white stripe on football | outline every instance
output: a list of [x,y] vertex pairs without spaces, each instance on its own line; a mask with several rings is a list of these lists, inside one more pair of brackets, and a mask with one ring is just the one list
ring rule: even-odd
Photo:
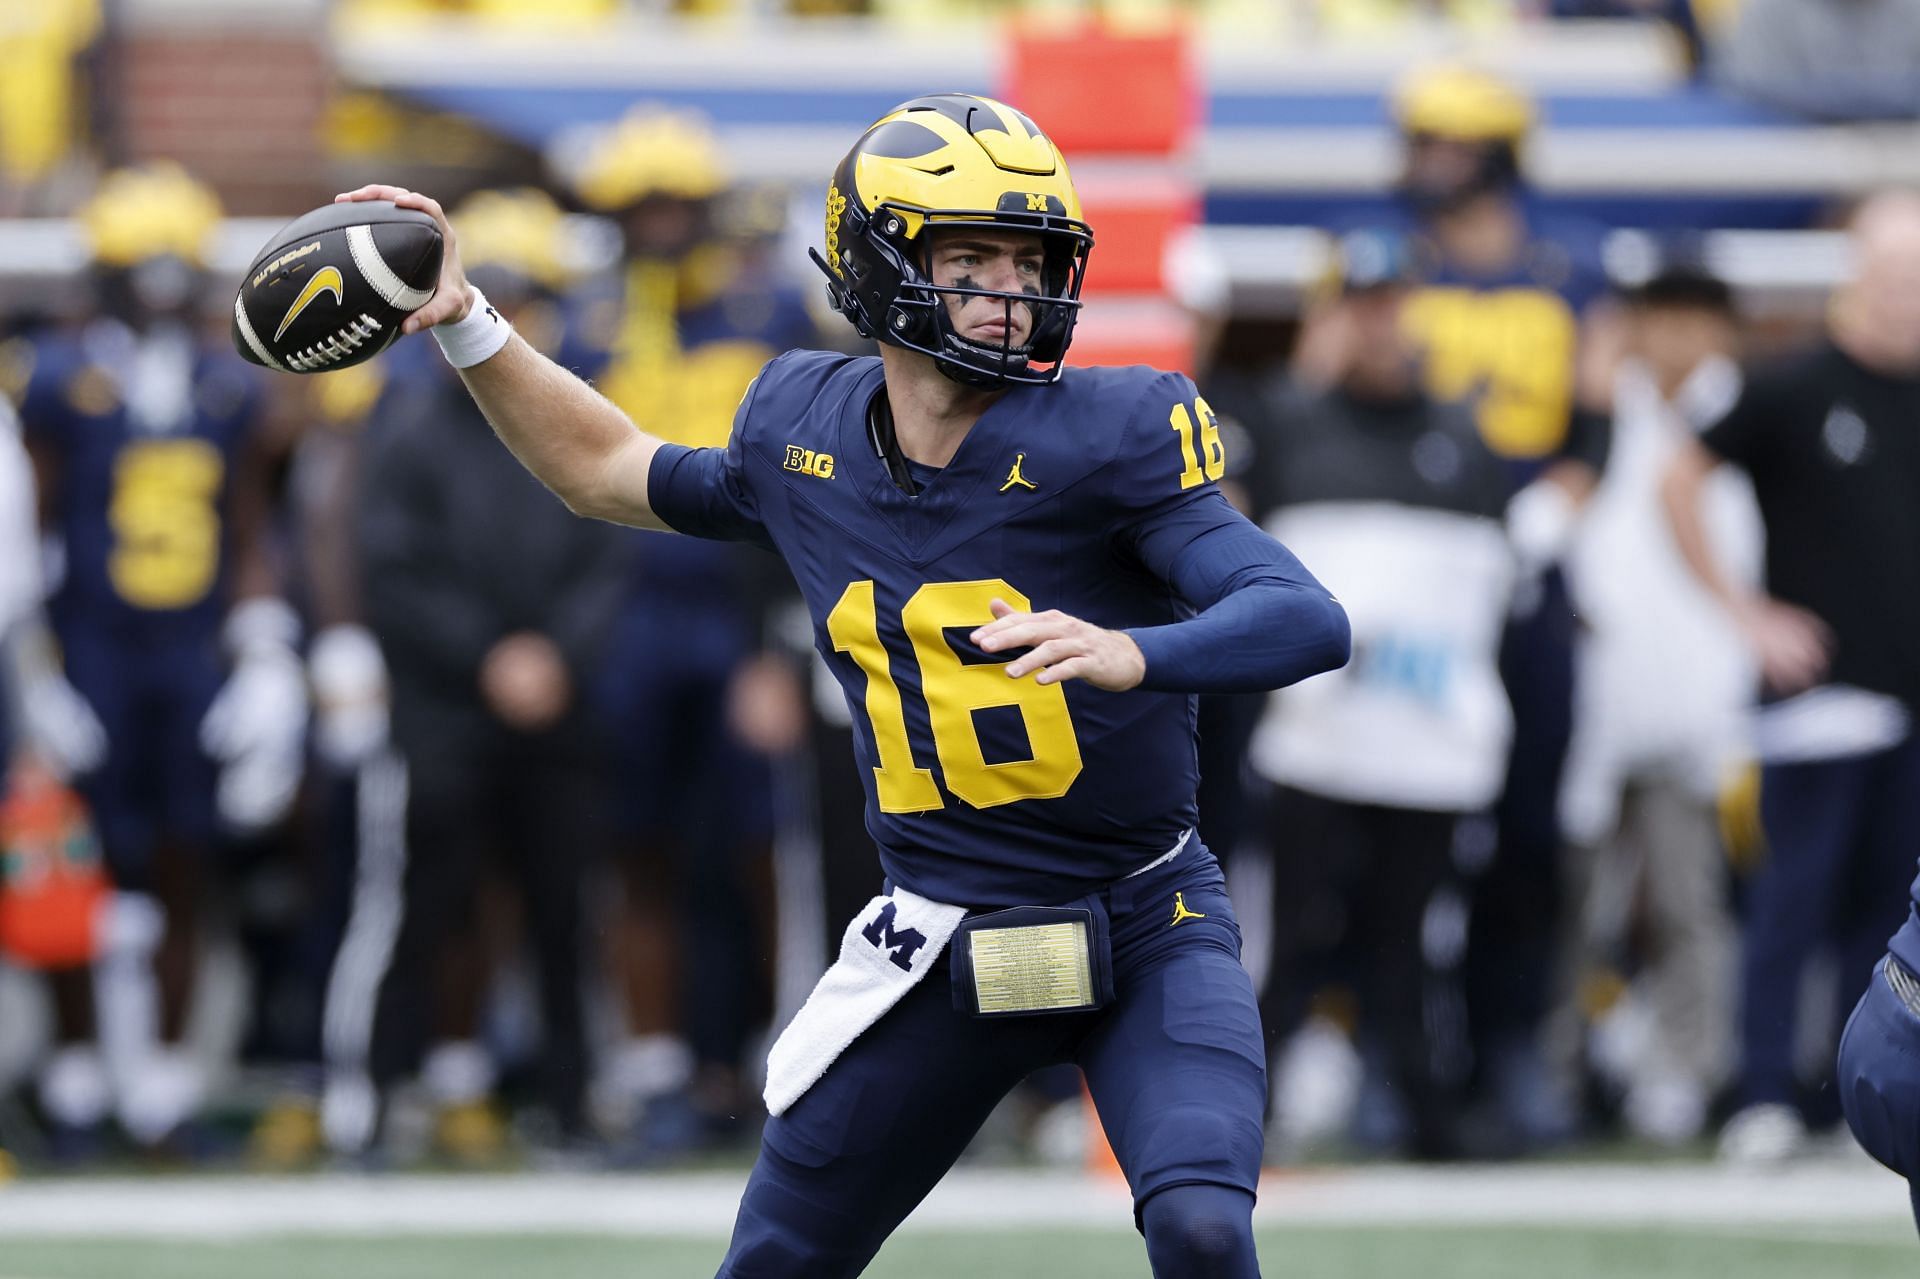
[[329,204],[291,222],[272,238],[250,266],[234,302],[233,341],[242,356],[265,367],[301,374],[349,367],[377,355],[398,336],[403,318],[427,303],[437,285],[444,245],[437,226],[429,215],[381,200]]

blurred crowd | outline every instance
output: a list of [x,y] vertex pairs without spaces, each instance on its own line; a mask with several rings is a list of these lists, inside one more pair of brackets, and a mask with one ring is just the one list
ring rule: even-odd
[[[221,205],[191,173],[163,162],[106,173],[75,212],[89,249],[84,305],[0,312],[0,854],[0,960],[32,998],[0,1003],[0,1146],[52,1166],[153,1154],[171,1159],[657,1165],[751,1146],[765,1041],[824,966],[839,925],[875,888],[845,705],[818,668],[784,568],[760,552],[575,520],[505,452],[431,343],[404,341],[371,365],[309,378],[272,378],[238,360],[206,255]],[[1355,648],[1349,668],[1271,697],[1202,698],[1202,837],[1228,861],[1270,1038],[1272,1158],[1354,1150],[1438,1159],[1512,1156],[1614,1135],[1756,1161],[1791,1157],[1838,1118],[1830,1083],[1834,1021],[1901,918],[1913,864],[1908,691],[1847,662],[1905,615],[1729,611],[1780,564],[1767,498],[1784,473],[1726,442],[1752,359],[1780,357],[1777,335],[1756,346],[1738,294],[1682,243],[1628,288],[1607,277],[1598,227],[1539,213],[1523,165],[1533,106],[1511,84],[1448,66],[1411,76],[1392,101],[1404,156],[1392,217],[1327,228],[1334,251],[1285,343],[1248,362],[1202,353],[1196,380],[1219,415],[1234,499],[1306,561],[1348,607]],[[521,333],[665,439],[718,445],[760,365],[784,349],[855,341],[822,320],[786,249],[788,193],[733,181],[703,120],[643,105],[557,156],[540,183],[473,190],[451,212],[468,272]],[[1857,267],[1812,343],[1884,389],[1892,410],[1859,403],[1823,428],[1837,465],[1901,452],[1880,430],[1920,368],[1920,212],[1890,196],[1856,226]],[[1779,799],[1809,764],[1869,762],[1843,803],[1860,820],[1785,849]],[[1025,1092],[1009,1138],[1078,1158],[1083,1112],[1071,1071]],[[1392,14],[1624,11],[1693,23],[1692,7],[1675,3],[1323,5]],[[1889,39],[1886,76],[1844,76],[1807,111],[1879,115],[1920,79],[1894,70]],[[1746,2],[1744,14],[1872,11],[1894,25],[1913,5]],[[611,252],[582,253],[582,225],[608,233]],[[1784,81],[1813,96],[1821,81],[1797,64]]]
[[343,20],[375,26],[433,16],[459,15],[510,26],[531,21],[588,25],[662,14],[717,21],[776,17],[872,17],[909,29],[1006,19],[1059,20],[1094,14],[1135,25],[1183,18],[1222,35],[1342,41],[1393,37],[1398,32],[1421,30],[1482,37],[1550,20],[1620,20],[1655,24],[1671,34],[1686,63],[1731,94],[1770,107],[1824,119],[1908,118],[1920,112],[1920,3],[1910,0],[573,0],[531,8],[514,0],[340,0]]
[[[791,16],[804,18],[873,17],[906,26],[1015,18],[1046,20],[1095,13],[1123,21],[1150,22],[1178,16],[1227,29],[1285,30],[1305,35],[1351,35],[1420,25],[1457,27],[1477,32],[1497,31],[1530,21],[1550,19],[1633,19],[1669,23],[1687,33],[1726,20],[1743,0],[929,0],[568,0],[552,7],[555,20],[587,24],[663,14],[710,20]],[[354,21],[401,21],[456,14],[509,24],[530,20],[529,9],[513,0],[342,0],[343,15]]]

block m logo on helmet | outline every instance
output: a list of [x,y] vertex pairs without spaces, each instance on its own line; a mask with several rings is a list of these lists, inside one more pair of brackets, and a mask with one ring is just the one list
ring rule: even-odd
[[[971,94],[935,94],[913,99],[885,115],[864,133],[833,173],[826,206],[826,253],[812,256],[828,277],[830,301],[862,335],[931,357],[942,374],[964,385],[988,389],[1057,382],[1081,305],[1079,297],[1092,241],[1063,155],[1031,119],[1006,104]],[[968,230],[1038,242],[1042,265],[1030,284],[1018,291],[933,279],[929,228],[943,236]],[[982,297],[1031,317],[1019,340],[968,341],[956,331],[949,309]]]
[[904,971],[911,971],[913,955],[926,944],[926,937],[918,931],[910,928],[896,930],[893,925],[897,914],[896,904],[889,900],[874,920],[862,930],[862,936],[877,949],[886,952],[888,960]]

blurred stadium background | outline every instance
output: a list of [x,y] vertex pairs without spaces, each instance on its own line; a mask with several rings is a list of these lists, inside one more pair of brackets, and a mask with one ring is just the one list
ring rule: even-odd
[[[424,425],[459,417],[425,342],[322,378],[258,377],[184,350],[222,350],[238,277],[277,226],[362,181],[391,181],[436,194],[519,327],[670,439],[717,443],[757,365],[790,344],[855,346],[808,265],[829,171],[860,128],[928,90],[989,92],[1024,107],[1063,145],[1098,238],[1075,360],[1184,368],[1223,412],[1229,469],[1259,516],[1276,498],[1258,477],[1317,310],[1370,282],[1350,232],[1406,219],[1408,147],[1424,137],[1509,149],[1538,245],[1523,284],[1585,310],[1584,350],[1526,327],[1488,329],[1485,377],[1559,359],[1558,413],[1571,413],[1575,380],[1616,374],[1621,303],[1656,278],[1724,281],[1748,359],[1812,339],[1850,265],[1842,219],[1860,196],[1920,180],[1920,2],[1831,0],[467,0],[0,0],[0,387],[35,450],[46,538],[0,567],[0,635],[12,628],[12,772],[0,829],[0,1277],[710,1273],[754,1147],[757,1064],[872,881],[840,707],[782,586],[759,560],[596,531],[570,542],[503,477]],[[1731,967],[1746,880],[1767,853],[1752,831],[1751,742],[1720,743],[1700,846],[1648,854],[1709,863],[1712,901],[1650,941],[1648,888],[1626,887],[1606,937],[1588,946],[1596,890],[1556,850],[1609,844],[1604,820],[1554,829],[1521,945],[1469,979],[1442,1143],[1398,1089],[1392,1032],[1370,1019],[1359,887],[1297,877],[1299,856],[1340,861],[1265,802],[1298,777],[1247,755],[1260,704],[1212,706],[1208,809],[1277,1030],[1270,1171],[1257,1220],[1269,1273],[1857,1276],[1912,1273],[1904,1189],[1835,1126],[1831,1044],[1859,983],[1829,947],[1793,988],[1799,1127],[1717,1140],[1743,1106]],[[873,1273],[1143,1274],[1117,1178],[1070,1071],[1016,1094]],[[89,422],[153,448],[166,396],[233,434],[211,483],[159,462],[76,487]],[[1426,963],[1482,922],[1490,803],[1460,803],[1446,881],[1420,902]],[[1866,8],[1886,21],[1876,66],[1820,65],[1797,24]],[[223,753],[166,716],[200,712],[247,671],[240,743]],[[113,539],[110,606],[73,598],[80,527]],[[1656,989],[1677,961],[1708,999],[1676,1031]],[[103,781],[99,739],[145,742],[138,775]],[[115,711],[88,690],[139,663],[146,683]],[[143,629],[155,613],[205,614],[197,641]],[[1630,780],[1660,786],[1694,765],[1667,761]],[[216,654],[147,662],[175,641]],[[1557,768],[1530,796],[1554,812]]]

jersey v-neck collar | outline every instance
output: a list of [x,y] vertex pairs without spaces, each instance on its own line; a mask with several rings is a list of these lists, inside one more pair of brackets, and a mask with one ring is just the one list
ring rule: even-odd
[[[889,420],[884,431],[875,430],[875,399],[885,393],[884,366],[877,365],[857,386],[841,410],[841,450],[857,479],[856,488],[878,517],[915,561],[928,558],[927,550],[966,508],[1001,451],[999,446],[1019,414],[1018,404],[1023,388],[1013,388],[988,407],[963,438],[948,464],[922,479],[927,468],[910,467],[893,438]],[[895,475],[906,476],[917,491],[910,494],[901,487]]]

